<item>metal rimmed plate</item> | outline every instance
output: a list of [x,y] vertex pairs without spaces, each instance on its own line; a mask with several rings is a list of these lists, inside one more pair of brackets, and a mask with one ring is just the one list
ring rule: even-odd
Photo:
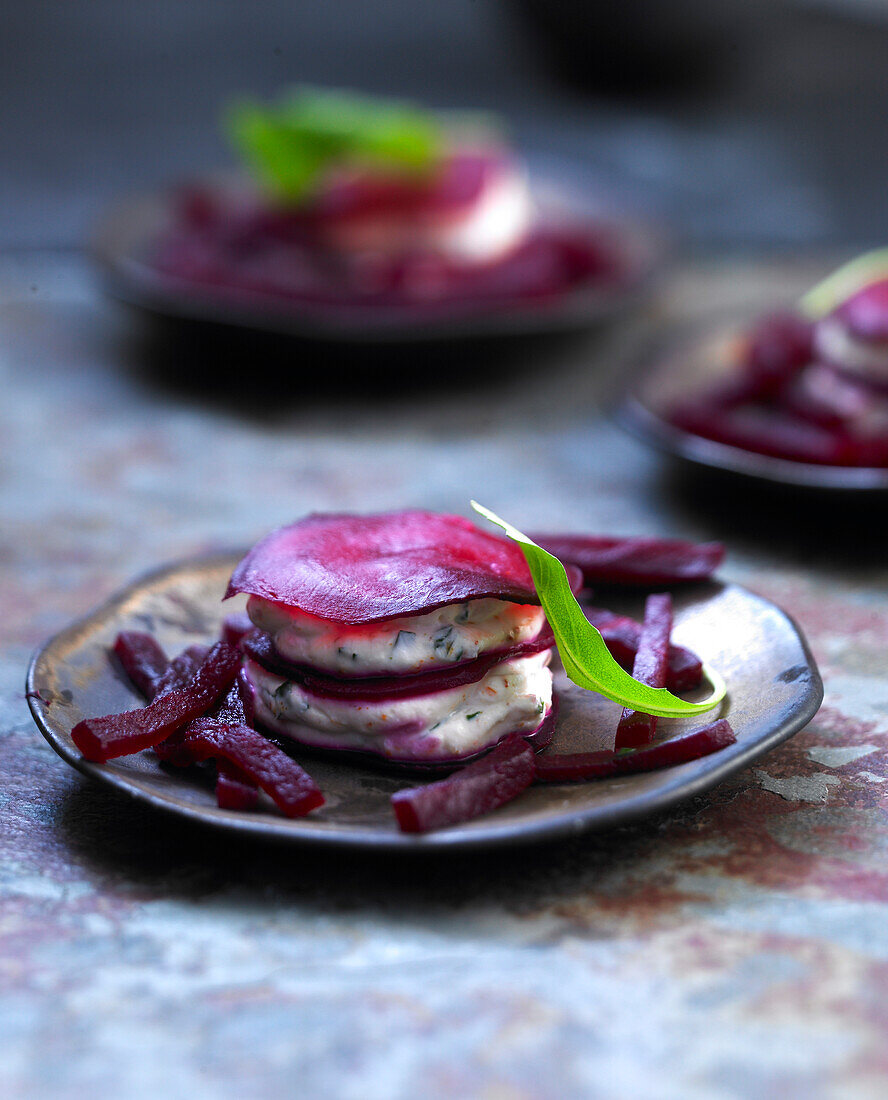
[[[104,217],[95,233],[92,250],[103,277],[105,288],[114,297],[160,317],[230,326],[275,335],[344,343],[406,343],[521,336],[576,331],[609,319],[637,301],[660,262],[664,249],[663,236],[644,223],[619,215],[582,180],[564,181],[571,169],[557,169],[546,161],[537,169],[531,168],[530,183],[536,205],[543,217],[562,218],[605,232],[622,258],[626,274],[618,284],[587,283],[549,302],[531,303],[523,301],[481,310],[469,304],[427,314],[408,309],[346,309],[285,300],[269,295],[202,288],[157,272],[145,259],[151,246],[172,223],[175,192],[167,190],[126,199]],[[223,174],[192,182],[222,188],[237,186],[238,176]]]
[[[532,787],[514,802],[485,817],[418,838],[398,833],[389,805],[390,794],[414,781],[361,765],[306,757],[305,763],[326,795],[326,806],[304,818],[289,821],[270,808],[247,814],[217,808],[212,790],[186,774],[164,769],[150,751],[99,765],[81,760],[69,732],[82,717],[115,712],[137,704],[136,694],[109,660],[107,648],[122,628],[154,632],[169,653],[217,635],[221,619],[230,608],[219,601],[238,555],[198,559],[165,568],[137,581],[91,615],[56,635],[34,655],[28,675],[29,702],[37,725],[55,751],[77,770],[154,806],[212,826],[280,841],[389,850],[467,849],[521,843],[618,825],[666,808],[719,782],[800,729],[815,715],[822,697],[822,685],[814,662],[795,624],[776,606],[740,587],[714,583],[687,588],[676,594],[676,641],[696,650],[724,674],[731,688],[727,713],[738,737],[737,743],[707,758],[662,771],[587,783]],[[561,677],[561,709],[552,751],[577,751],[611,736],[620,709],[589,692],[572,687]],[[637,613],[641,600],[629,600],[620,609]]]
[[690,394],[703,391],[735,367],[730,352],[742,330],[754,317],[748,311],[703,323],[686,324],[657,339],[648,349],[617,405],[616,414],[618,421],[634,434],[677,459],[693,466],[776,486],[859,494],[888,492],[888,469],[829,466],[787,460],[759,454],[698,436],[680,429],[669,422],[668,410]]

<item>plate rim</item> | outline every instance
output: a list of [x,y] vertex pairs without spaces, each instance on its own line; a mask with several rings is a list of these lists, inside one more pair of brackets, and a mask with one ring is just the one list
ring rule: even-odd
[[[329,831],[300,828],[302,819],[263,817],[218,808],[175,804],[106,765],[86,761],[50,726],[36,681],[40,664],[50,658],[54,649],[95,624],[103,623],[138,590],[190,569],[214,567],[234,560],[242,551],[221,551],[174,560],[139,574],[125,587],[111,594],[103,603],[59,630],[35,648],[28,665],[25,688],[29,708],[40,733],[59,757],[84,776],[109,786],[140,802],[207,827],[281,843],[382,852],[470,851],[557,840],[618,827],[664,811],[720,783],[798,732],[815,716],[823,700],[823,681],[807,640],[795,619],[778,605],[734,581],[716,582],[723,590],[736,589],[775,610],[790,626],[804,655],[809,675],[802,705],[766,735],[745,746],[739,742],[715,754],[669,769],[674,775],[693,765],[697,773],[683,782],[677,777],[656,791],[602,807],[586,807],[545,822],[513,822],[493,826],[480,833],[461,833],[449,828],[418,835],[399,833],[369,833],[360,829]],[[599,782],[619,782],[625,776]]]

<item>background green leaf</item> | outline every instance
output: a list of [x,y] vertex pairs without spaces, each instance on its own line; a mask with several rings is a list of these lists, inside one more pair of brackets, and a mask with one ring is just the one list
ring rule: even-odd
[[862,254],[841,266],[805,294],[800,301],[802,311],[815,320],[827,315],[842,302],[870,283],[888,278],[888,248],[881,248]]
[[263,186],[279,198],[294,203],[305,199],[320,182],[326,170],[338,163],[389,169],[407,173],[426,172],[440,158],[445,144],[442,126],[434,114],[406,103],[376,99],[338,91],[298,88],[289,92],[278,106],[270,106],[252,102],[241,102],[228,111],[224,124],[230,141]]

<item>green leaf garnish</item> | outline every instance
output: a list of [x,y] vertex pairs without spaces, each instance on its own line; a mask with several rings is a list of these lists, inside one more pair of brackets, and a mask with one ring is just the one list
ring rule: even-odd
[[444,133],[434,114],[400,101],[382,100],[344,92],[303,88],[292,89],[276,107],[249,101],[238,103],[227,113],[225,128],[233,144],[263,185],[277,197],[293,203],[306,199],[331,165],[338,163],[392,169],[407,173],[427,172],[441,156],[444,145]]
[[813,319],[818,319],[828,314],[840,304],[856,292],[871,283],[888,277],[888,248],[881,248],[866,253],[853,259],[840,267],[811,289],[801,298],[800,305],[803,312]]
[[597,692],[618,703],[643,713],[663,717],[693,716],[710,711],[724,699],[727,689],[724,680],[713,670],[704,666],[704,672],[714,691],[704,702],[692,703],[681,699],[664,688],[654,688],[640,683],[619,666],[609,652],[599,631],[588,621],[571,591],[563,564],[521,532],[473,500],[471,505],[475,511],[503,529],[507,535],[519,544],[529,567],[539,599],[553,633],[566,675],[578,686]]

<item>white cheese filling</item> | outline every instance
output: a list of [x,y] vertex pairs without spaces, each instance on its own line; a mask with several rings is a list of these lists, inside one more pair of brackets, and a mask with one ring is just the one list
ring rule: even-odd
[[329,673],[359,676],[422,672],[474,659],[484,653],[533,641],[544,627],[544,613],[540,607],[490,599],[473,600],[445,606],[423,615],[409,616],[356,626],[339,623],[309,615],[297,609],[251,595],[247,605],[248,614],[255,625],[270,635],[280,655],[291,663],[307,665]]
[[541,724],[552,704],[551,650],[500,663],[478,682],[411,698],[367,701],[333,699],[311,694],[293,682],[269,672],[249,659],[245,663],[246,674],[253,689],[257,719],[269,729],[300,742],[318,747],[367,751],[396,760],[444,760],[478,752],[512,731],[530,733]]
[[533,208],[528,185],[524,176],[516,171],[504,168],[485,189],[472,209],[466,216],[429,234],[427,245],[459,260],[476,263],[489,262],[498,258],[520,243],[527,235],[533,219]]
[[855,339],[841,321],[834,317],[827,317],[816,324],[814,338],[816,352],[827,361],[841,368],[882,383],[888,382],[888,346],[868,343]]
[[503,162],[485,184],[474,203],[463,211],[425,217],[398,218],[393,216],[367,218],[355,223],[332,227],[328,232],[331,245],[346,252],[372,252],[398,255],[406,251],[427,251],[449,256],[458,261],[474,263],[492,262],[519,244],[527,235],[534,219],[534,209],[526,175],[513,165]]

